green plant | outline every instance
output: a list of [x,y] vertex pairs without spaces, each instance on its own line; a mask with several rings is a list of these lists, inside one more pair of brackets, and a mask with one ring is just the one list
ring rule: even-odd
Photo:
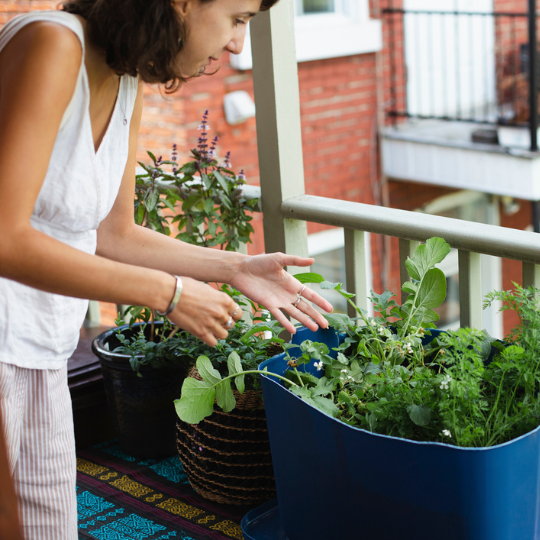
[[[156,325],[150,309],[131,306],[127,312],[131,314],[129,327],[132,331],[131,336],[124,335],[121,328],[117,328],[116,334],[121,345],[113,350],[129,356],[131,367],[140,376],[140,367],[148,365],[155,368],[171,365],[202,356],[209,358],[214,368],[222,373],[226,372],[227,361],[232,352],[239,356],[243,369],[252,369],[269,356],[281,351],[283,340],[278,337],[283,328],[263,310],[262,306],[258,306],[234,289],[226,285],[222,285],[221,290],[229,294],[244,311],[246,320],[242,319],[233,326],[225,340],[219,340],[215,347],[210,347],[197,338],[173,325],[165,318],[161,318],[162,324]],[[258,389],[261,385],[256,378],[249,382],[249,388]],[[116,322],[119,327],[125,323],[120,317]],[[139,323],[138,330],[134,329],[135,322]]]
[[[171,159],[166,161],[150,152],[151,165],[139,162],[145,173],[136,176],[136,189],[134,203],[135,223],[171,236],[171,225],[176,224],[178,228],[176,238],[185,242],[206,247],[217,247],[223,250],[237,250],[241,244],[250,242],[253,231],[251,214],[258,203],[258,199],[246,199],[241,188],[246,184],[245,176],[242,171],[237,175],[231,170],[230,153],[226,154],[224,161],[220,164],[216,154],[217,136],[208,144],[208,111],[204,112],[200,127],[202,131],[196,148],[191,150],[193,160],[181,165],[177,162],[177,148],[174,144]],[[135,322],[141,323],[140,330],[131,336],[126,336],[120,331],[116,334],[121,344],[115,351],[129,355],[132,368],[140,375],[140,366],[147,365],[158,367],[184,361],[186,357],[195,358],[203,354],[209,354],[209,347],[186,332],[172,326],[168,320],[158,316],[156,312],[140,306],[128,306],[115,322],[119,326],[129,320],[131,330]],[[243,323],[230,332],[228,343],[247,331]],[[223,288],[238,300],[241,296],[234,290]],[[243,351],[247,359],[251,358],[253,351]],[[250,312],[252,307],[242,299]]]
[[[515,290],[494,292],[486,297],[485,308],[498,299],[504,303],[503,308],[518,312],[520,323],[503,342],[496,341],[485,332],[467,328],[445,332],[433,331],[437,316],[433,311],[444,299],[445,288],[444,275],[435,266],[448,253],[449,247],[442,239],[432,238],[406,262],[411,279],[401,289],[409,295],[400,307],[388,291],[380,295],[371,293],[376,317],[369,317],[357,308],[358,318],[351,319],[344,315],[330,315],[327,320],[341,336],[341,344],[332,352],[325,344],[308,341],[301,344],[298,357],[289,359],[290,370],[284,375],[292,392],[324,412],[346,423],[372,432],[420,441],[441,442],[466,447],[486,447],[502,443],[520,436],[540,425],[540,312],[537,299],[540,291],[515,285]],[[334,288],[354,306],[350,294],[343,290],[341,284],[326,283],[322,277],[312,274],[297,276],[303,282],[320,282],[322,288]],[[311,362],[321,377],[303,371],[298,367]],[[195,409],[196,397],[191,387],[185,387]],[[218,388],[223,382],[207,379],[207,387]],[[239,374],[231,368],[230,380]],[[228,395],[228,386],[222,392]]]
[[241,243],[250,243],[253,231],[251,215],[258,203],[258,199],[248,199],[244,196],[242,188],[246,183],[244,172],[236,174],[231,170],[230,153],[226,154],[224,160],[221,164],[216,153],[218,138],[214,137],[209,146],[208,139],[208,111],[205,111],[200,127],[202,131],[196,148],[191,150],[193,160],[181,165],[177,163],[176,145],[173,145],[172,160],[164,161],[150,152],[147,153],[152,161],[150,165],[138,162],[145,172],[137,176],[135,203],[134,209],[136,223],[170,235],[170,225],[176,223],[179,231],[175,237],[190,244],[208,247],[218,247],[224,250],[237,250]]

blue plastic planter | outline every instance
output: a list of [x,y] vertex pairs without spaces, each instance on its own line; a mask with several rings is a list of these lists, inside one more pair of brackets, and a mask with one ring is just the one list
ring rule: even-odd
[[[460,448],[440,443],[423,443],[375,434],[342,423],[322,413],[291,393],[269,375],[262,378],[262,383],[278,497],[282,528],[290,540],[337,540],[362,539],[395,540],[540,540],[540,428],[508,443],[488,448]],[[329,330],[315,333],[303,328],[292,339],[296,344],[306,339],[325,342],[332,348],[339,342],[336,333]],[[282,354],[261,363],[261,369],[280,374],[287,370],[286,360]]]

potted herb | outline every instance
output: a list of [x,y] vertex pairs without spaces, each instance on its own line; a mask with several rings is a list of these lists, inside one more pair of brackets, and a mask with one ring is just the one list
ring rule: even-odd
[[[176,417],[171,403],[177,396],[183,380],[204,344],[145,307],[130,306],[117,321],[117,328],[104,332],[93,341],[93,351],[100,359],[109,406],[122,450],[139,457],[159,457],[176,453],[175,430]],[[136,223],[193,244],[227,250],[239,249],[240,242],[248,243],[253,230],[251,214],[258,201],[254,199],[248,200],[243,196],[242,187],[246,182],[242,172],[237,175],[231,170],[229,153],[221,163],[216,154],[217,136],[208,142],[208,111],[206,111],[200,124],[201,133],[197,147],[191,151],[192,159],[183,165],[179,164],[175,144],[170,161],[149,153],[151,164],[139,163],[144,172],[137,175],[134,211]]]
[[[291,540],[319,537],[354,538],[360,529],[364,536],[391,539],[403,536],[419,539],[519,540],[536,538],[539,520],[540,450],[540,400],[538,394],[540,378],[540,313],[535,290],[516,287],[515,291],[488,294],[486,306],[496,299],[506,302],[505,309],[516,309],[522,322],[503,342],[497,342],[479,330],[469,329],[441,333],[432,328],[437,316],[432,310],[444,300],[445,286],[442,273],[435,266],[449,250],[442,239],[431,239],[406,262],[411,280],[402,285],[408,299],[399,307],[389,292],[371,296],[378,316],[372,319],[358,310],[359,322],[343,316],[330,318],[335,329],[314,334],[304,328],[293,337],[294,348],[261,364],[260,371],[267,371],[262,380],[279,503],[280,525]],[[340,285],[322,283],[322,287],[335,288],[352,301]],[[324,502],[325,512],[312,512]]]
[[[196,423],[189,417],[179,417],[177,427],[177,446],[180,458],[191,485],[202,497],[221,504],[252,505],[264,502],[275,496],[275,484],[260,379],[253,377],[246,380],[238,392],[227,386],[226,403],[221,400],[224,395],[219,390],[216,397],[223,410],[214,410],[208,417]],[[231,368],[239,373],[256,369],[261,362],[283,351],[283,340],[278,336],[282,329],[279,323],[261,315],[253,317],[252,323],[240,320],[229,333],[227,340],[221,340],[214,349],[202,344],[197,359],[197,364],[183,384],[197,389],[205,380],[225,377]],[[260,312],[260,306],[248,306],[247,313]],[[215,398],[209,395],[211,409]]]

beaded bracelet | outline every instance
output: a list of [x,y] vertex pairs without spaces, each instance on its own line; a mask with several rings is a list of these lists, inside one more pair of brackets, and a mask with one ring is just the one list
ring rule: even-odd
[[171,313],[176,307],[180,298],[182,292],[183,286],[182,279],[178,276],[174,276],[176,279],[176,286],[175,290],[174,295],[168,308],[165,312],[161,312],[158,310],[156,310],[157,314],[161,316],[165,316]]

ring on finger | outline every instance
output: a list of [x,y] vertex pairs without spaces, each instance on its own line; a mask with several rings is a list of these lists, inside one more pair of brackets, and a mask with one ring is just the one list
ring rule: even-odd
[[302,294],[304,290],[305,290],[307,286],[305,284],[297,294],[298,299],[299,298],[302,297]]
[[232,317],[229,317],[229,318],[226,324],[224,325],[226,329],[229,329],[233,327],[234,325],[234,321]]
[[298,296],[295,302],[293,302],[293,306],[296,307],[298,307],[299,303],[301,302],[302,298],[301,296]]
[[238,314],[240,310],[240,306],[237,305],[235,310],[234,311],[231,315],[233,317],[234,317]]

